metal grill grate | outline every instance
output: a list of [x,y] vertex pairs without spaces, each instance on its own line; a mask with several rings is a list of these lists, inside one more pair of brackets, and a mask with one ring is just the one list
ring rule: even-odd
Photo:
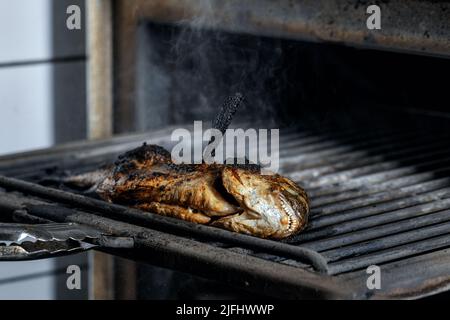
[[340,134],[303,136],[285,143],[282,147],[283,164],[282,171],[306,188],[312,200],[312,211],[309,225],[306,231],[286,242],[317,251],[327,260],[329,274],[337,274],[361,269],[373,264],[380,264],[450,246],[450,176],[450,152],[448,134],[445,130],[420,130],[406,126],[398,130],[374,130],[369,132],[354,130]]
[[[416,117],[382,115],[370,117],[371,122],[359,121],[355,113],[355,118],[340,116],[322,121],[304,121],[311,124],[281,131],[281,173],[292,178],[306,189],[311,198],[312,210],[308,227],[303,233],[280,243],[238,235],[228,236],[228,232],[214,230],[210,244],[230,251],[253,256],[278,263],[312,270],[305,260],[295,258],[316,251],[324,258],[326,271],[331,276],[362,270],[373,264],[381,265],[434,252],[450,247],[450,146],[449,133],[440,125],[442,121],[425,121]],[[128,136],[100,143],[81,143],[55,149],[46,153],[35,153],[7,157],[0,161],[0,173],[35,182],[44,175],[67,170],[78,172],[91,170],[103,162],[113,160],[117,154],[134,147],[144,140],[169,147],[171,128],[157,132],[153,132],[150,141],[146,135]],[[194,234],[214,228],[198,226],[185,228]],[[177,221],[177,228],[187,223]],[[320,262],[316,262],[315,268],[320,270]],[[102,208],[113,212],[114,208]],[[317,258],[309,256],[310,262]]]

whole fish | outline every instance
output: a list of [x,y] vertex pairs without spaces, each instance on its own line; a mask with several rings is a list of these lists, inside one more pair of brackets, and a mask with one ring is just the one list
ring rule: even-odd
[[115,164],[92,173],[87,173],[66,179],[66,183],[87,187],[92,186],[98,195],[105,200],[184,220],[218,227],[263,238],[282,239],[295,234],[304,229],[307,223],[309,211],[309,201],[306,192],[291,180],[278,174],[262,175],[257,165],[187,164],[174,164],[168,151],[159,146],[145,144],[140,147],[125,153],[119,157]]

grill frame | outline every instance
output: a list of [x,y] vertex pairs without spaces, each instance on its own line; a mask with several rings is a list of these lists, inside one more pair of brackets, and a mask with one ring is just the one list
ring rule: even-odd
[[[385,2],[380,5],[383,13],[383,28],[375,32],[366,28],[366,9],[369,4],[356,0],[347,0],[334,3],[324,0],[298,0],[294,2],[287,0],[274,1],[268,0],[253,0],[247,1],[229,0],[226,4],[218,0],[151,0],[122,0],[114,2],[111,19],[107,26],[114,25],[114,40],[98,33],[99,47],[111,50],[109,43],[113,41],[115,74],[115,98],[114,133],[134,132],[137,113],[135,95],[138,89],[135,76],[139,67],[136,62],[138,47],[138,25],[143,21],[150,21],[161,24],[178,25],[194,28],[218,30],[235,33],[312,42],[345,44],[350,46],[441,57],[448,57],[450,45],[447,14],[450,5],[446,3],[416,0],[406,3],[400,0]],[[109,12],[111,5],[108,0],[101,4],[103,12]],[[100,86],[111,79],[105,78],[97,78]],[[417,29],[417,22],[410,17],[414,17],[421,21],[421,28]]]
[[[344,247],[343,251],[328,238],[314,242],[307,235],[317,230],[328,230],[341,223],[335,213],[345,207],[327,202],[327,186],[331,180],[327,178],[310,190],[307,182],[305,187],[313,196],[313,217],[309,231],[290,241],[301,245],[294,250],[292,244],[259,239],[205,226],[195,225],[174,219],[148,214],[143,219],[141,211],[109,204],[82,196],[38,186],[22,181],[0,177],[0,186],[16,192],[0,192],[0,210],[26,222],[39,222],[42,218],[58,222],[77,222],[91,225],[120,236],[133,236],[141,248],[133,250],[108,250],[109,253],[226,282],[268,295],[287,298],[313,297],[318,298],[415,298],[449,290],[449,269],[450,251],[446,244],[448,219],[435,212],[435,205],[428,214],[409,218],[408,213],[418,214],[411,205],[412,197],[420,197],[420,192],[440,192],[449,185],[446,176],[429,181],[433,175],[427,177],[430,190],[421,185],[408,184],[422,181],[394,175],[393,179],[404,179],[406,191],[398,197],[388,197],[390,191],[354,189],[362,184],[351,185],[350,190],[341,180],[338,191],[346,190],[367,207],[373,201],[388,204],[393,201],[403,201],[405,216],[399,218],[400,226],[393,224],[393,230],[386,229],[386,224],[380,225],[388,238],[383,238],[381,244],[361,243],[364,239],[358,238],[349,244],[367,248],[397,250],[397,254],[381,265],[385,284],[383,290],[372,292],[365,287],[367,276],[362,264],[358,269],[348,260],[343,263],[328,261],[328,274],[316,272],[309,265],[314,258],[319,270],[324,265],[321,259],[340,258],[354,247]],[[42,176],[42,171],[51,172],[55,168],[73,169],[79,166],[92,169],[105,160],[105,154],[114,155],[137,146],[144,140],[150,143],[166,145],[173,127],[149,133],[128,135],[100,141],[75,143],[44,150],[2,157],[0,161],[0,173],[30,180],[34,176]],[[291,156],[299,165],[308,171],[308,160],[312,163],[323,156],[322,151],[333,150],[337,151],[367,158],[343,144],[362,140],[361,150],[368,150],[370,140],[363,137],[352,138],[351,133],[337,130],[335,145],[327,137],[326,131],[333,135],[342,121],[331,121],[319,134],[309,129],[299,135],[293,130],[282,132],[281,139],[282,156]],[[399,243],[399,238],[409,240],[405,232],[409,232],[420,241],[420,234],[413,234],[418,226],[438,231],[432,241],[443,241],[432,252],[410,243],[417,250],[421,250],[420,255],[408,254],[402,258],[403,252],[395,248]],[[376,225],[383,221],[383,212],[374,212],[358,219],[378,219]],[[343,230],[368,237],[372,229]],[[385,112],[383,126],[400,121],[397,115],[387,120]],[[344,166],[336,167],[326,174],[340,174],[341,170],[353,170]],[[417,172],[404,170],[400,173],[420,176],[431,172]],[[293,144],[297,149],[283,151],[283,145]],[[440,205],[443,212],[448,214],[447,201]],[[378,131],[374,130],[372,135],[377,143],[385,141],[376,137]],[[380,157],[374,156],[369,160],[379,165]],[[322,199],[322,203],[315,208],[314,199]],[[416,228],[404,230],[409,221]],[[365,175],[372,173],[359,170],[354,172]],[[390,166],[381,166],[377,168],[392,170]],[[388,147],[399,153],[394,144]],[[307,249],[320,249],[318,254]],[[345,208],[358,212],[361,208]],[[425,221],[431,216],[438,220]],[[411,276],[405,278],[404,272],[408,272]],[[343,203],[350,200],[338,198]],[[401,113],[402,120],[408,117]],[[28,195],[22,196],[17,191]]]

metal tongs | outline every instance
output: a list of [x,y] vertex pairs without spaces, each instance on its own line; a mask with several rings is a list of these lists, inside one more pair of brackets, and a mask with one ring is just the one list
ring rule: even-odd
[[74,223],[53,223],[32,225],[26,224],[22,224],[0,223],[0,261],[5,261],[26,260],[47,258],[61,255],[65,255],[100,247],[103,248],[134,248],[134,242],[132,238],[122,237],[116,237],[106,234],[100,230],[87,226]]

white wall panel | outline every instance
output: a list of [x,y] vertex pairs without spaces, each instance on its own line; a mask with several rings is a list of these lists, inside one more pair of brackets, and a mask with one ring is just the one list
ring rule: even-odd
[[[52,142],[52,92],[51,65],[36,65],[31,66],[0,68],[0,154],[3,154],[49,146]],[[51,0],[0,0],[0,63],[17,62],[42,59],[47,59],[51,56],[50,7]],[[32,262],[0,262],[0,299],[50,299],[54,297],[54,277],[47,276],[28,279],[29,275],[54,270],[54,262],[50,260],[40,260]]]
[[[71,56],[84,55],[84,33],[80,31],[68,31],[65,25],[67,5],[78,4],[84,12],[83,0],[0,0],[0,155],[48,147],[55,142],[54,133],[68,127],[58,140],[62,141],[84,137],[84,129],[78,129],[74,123],[78,124],[84,119],[85,91],[84,85],[85,65],[84,61],[69,63],[48,63],[26,64],[19,66],[12,66],[7,63],[29,63],[35,61]],[[58,259],[25,262],[0,262],[0,299],[54,299],[57,294],[56,287],[61,288],[60,282],[65,279],[65,273],[57,277],[49,274],[54,273],[57,262],[58,268],[74,262],[61,263]],[[61,121],[57,124],[57,130],[53,129],[55,113]],[[66,297],[71,298],[78,293],[70,292]],[[79,259],[74,263],[81,264],[86,262]],[[58,106],[54,107],[55,102]]]
[[0,68],[0,154],[12,153],[21,151],[46,147],[50,146],[53,142],[52,87],[52,65],[46,64],[39,65],[25,66],[6,68]]
[[51,57],[51,52],[52,48],[51,43],[52,36],[51,27],[51,6],[52,0],[0,0],[0,63],[42,59],[47,59]]
[[51,299],[55,297],[55,277],[49,274],[52,272],[54,264],[52,260],[36,260],[38,261],[15,262],[0,262],[0,300],[11,299]]

